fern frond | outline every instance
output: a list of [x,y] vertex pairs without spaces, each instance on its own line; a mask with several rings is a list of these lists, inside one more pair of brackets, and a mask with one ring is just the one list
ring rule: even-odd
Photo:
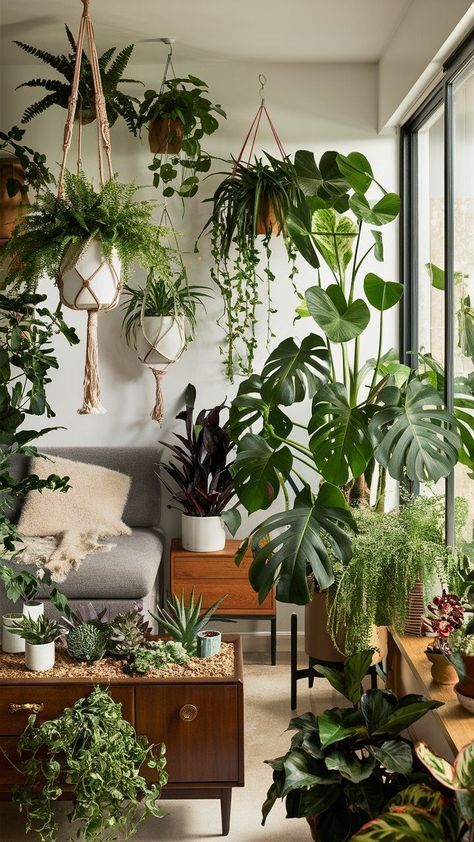
[[42,99],[31,105],[26,109],[22,117],[22,123],[25,124],[31,121],[35,117],[42,113],[51,106],[56,104],[61,105],[58,96],[58,91],[47,95]]
[[72,33],[67,24],[65,24],[65,29],[67,37],[73,51],[74,55],[77,53],[77,45],[74,37]]
[[16,89],[24,87],[42,87],[46,90],[51,91],[60,91],[64,89],[68,91],[70,90],[69,86],[59,80],[43,79],[38,78],[19,84]]
[[114,100],[114,105],[117,112],[124,120],[129,130],[134,136],[138,136],[138,115],[130,98],[121,92],[117,90]]
[[132,43],[121,50],[112,63],[108,71],[105,73],[104,80],[109,89],[114,87],[119,83],[124,72],[127,66],[134,48]]
[[116,50],[115,46],[107,50],[99,57],[98,61],[101,72],[105,71],[106,67]]
[[28,54],[33,56],[41,60],[61,73],[64,73],[66,68],[70,67],[71,61],[64,55],[56,56],[46,51],[39,49],[20,41],[14,40],[13,42]]

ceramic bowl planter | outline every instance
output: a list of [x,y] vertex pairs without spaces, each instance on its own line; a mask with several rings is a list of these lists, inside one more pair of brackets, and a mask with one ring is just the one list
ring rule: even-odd
[[157,365],[164,365],[179,358],[185,349],[186,345],[186,339],[184,319],[180,317],[168,316],[143,316],[141,320],[141,330],[137,330],[136,345],[137,353],[141,362],[150,366]]
[[181,151],[184,135],[184,128],[182,122],[178,119],[162,117],[152,120],[149,124],[149,143],[150,151],[155,154],[176,154]]
[[182,543],[183,549],[193,552],[213,552],[222,550],[224,548],[226,539],[225,531],[220,516],[211,516],[203,517],[186,515],[182,512]]
[[445,655],[438,653],[430,652],[426,650],[427,659],[431,662],[431,674],[434,683],[442,685],[453,685],[457,683],[458,677],[454,667]]
[[105,258],[100,241],[95,237],[79,245],[74,244],[66,248],[61,263],[58,281],[62,303],[69,308],[79,310],[94,310],[111,309],[118,304],[121,282],[121,264],[115,248],[109,261]]
[[11,613],[2,616],[2,650],[6,653],[13,654],[25,652],[25,640],[20,636],[11,632],[10,629],[17,626],[21,622],[23,615],[20,613]]
[[25,664],[27,668],[32,671],[42,672],[53,668],[55,663],[55,641],[41,644],[33,644],[26,642],[25,653]]
[[454,686],[454,690],[456,694],[459,704],[472,714],[474,714],[474,696],[471,691],[470,695],[464,692],[461,692],[461,682],[460,682]]
[[221,632],[214,630],[205,630],[198,633],[196,638],[197,642],[197,651],[198,657],[203,658],[211,657],[219,653],[221,648]]

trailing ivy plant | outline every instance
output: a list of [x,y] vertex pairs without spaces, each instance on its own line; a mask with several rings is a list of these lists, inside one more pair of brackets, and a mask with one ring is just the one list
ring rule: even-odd
[[[55,805],[63,792],[72,790],[72,806],[68,814],[70,823],[78,822],[80,839],[101,842],[105,839],[127,839],[134,835],[142,822],[149,816],[162,817],[163,813],[157,803],[167,779],[164,745],[151,745],[146,737],[137,735],[132,725],[123,718],[120,704],[113,701],[109,691],[97,686],[88,697],[80,699],[54,720],[48,720],[37,726],[35,715],[30,716],[27,727],[19,739],[18,751],[22,759],[20,771],[26,776],[26,783],[15,790],[14,799],[26,816],[26,830],[37,833],[41,842],[56,842],[58,829],[55,814]],[[155,782],[149,784],[141,772],[144,766],[155,770]]]
[[[13,42],[30,56],[37,58],[58,72],[66,80],[37,78],[22,83],[19,87],[40,88],[47,92],[44,97],[28,106],[23,115],[22,122],[27,123],[53,105],[58,105],[64,109],[68,108],[77,55],[77,44],[69,28],[65,25],[66,34],[71,51],[67,54],[56,55],[19,41]],[[136,108],[139,100],[125,93],[118,87],[123,84],[143,84],[142,82],[123,77],[134,48],[133,44],[127,46],[115,55],[117,49],[113,46],[105,51],[98,60],[109,125],[113,126],[119,116],[123,118],[131,132],[136,136],[138,115]],[[83,50],[79,86],[79,95],[76,116],[84,122],[89,122],[95,118],[95,97],[91,65],[88,57]]]
[[[312,154],[303,150],[295,155],[295,171],[305,200],[291,210],[286,222],[299,251],[317,270],[316,284],[308,289],[298,308],[300,317],[310,319],[316,328],[299,343],[292,337],[283,340],[268,358],[260,374],[253,374],[241,384],[230,411],[230,431],[239,448],[232,472],[238,497],[249,513],[268,508],[283,490],[285,511],[271,515],[253,531],[235,558],[239,564],[248,545],[255,556],[248,575],[262,602],[275,584],[278,600],[301,604],[309,602],[308,573],[321,591],[335,582],[331,554],[347,566],[353,553],[349,531],[358,529],[347,504],[369,503],[370,487],[375,485],[376,506],[383,510],[386,474],[400,481],[436,482],[450,473],[461,454],[474,465],[472,449],[473,416],[465,411],[466,436],[460,437],[457,419],[445,409],[442,392],[423,374],[400,364],[394,351],[383,353],[384,314],[402,299],[403,286],[369,271],[361,277],[362,266],[372,251],[377,260],[383,260],[382,227],[396,219],[400,205],[399,197],[382,189],[367,159],[358,152],[345,157],[334,152],[325,153],[318,167]],[[378,332],[376,356],[360,361],[361,338],[374,315]],[[290,413],[292,406],[310,398],[306,423],[296,422]],[[368,188],[380,190],[380,198],[368,201]],[[328,272],[323,277],[321,258]]]

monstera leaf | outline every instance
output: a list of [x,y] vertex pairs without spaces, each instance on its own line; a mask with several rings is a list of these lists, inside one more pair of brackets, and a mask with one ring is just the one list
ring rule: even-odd
[[249,513],[268,508],[277,496],[280,488],[279,475],[287,476],[291,470],[292,462],[292,453],[286,445],[274,451],[267,442],[260,436],[248,433],[240,441],[237,455],[231,470],[237,495]]
[[255,424],[259,426],[258,432],[270,441],[273,433],[281,437],[287,437],[293,426],[292,421],[275,405],[265,402],[261,396],[262,380],[259,375],[252,375],[240,384],[236,397],[232,402],[229,415],[229,428],[234,441],[238,442],[242,435],[254,428]]
[[263,383],[261,393],[263,398],[268,404],[290,406],[294,403],[302,401],[308,393],[312,398],[319,384],[327,379],[329,371],[329,357],[327,348],[322,338],[315,334],[310,334],[302,340],[300,347],[291,337],[283,341],[269,357],[262,372]]
[[307,564],[311,568],[318,587],[323,591],[335,581],[326,541],[336,556],[347,563],[352,553],[349,529],[356,530],[355,523],[340,490],[327,483],[322,483],[317,498],[313,501],[308,488],[296,497],[294,509],[273,515],[267,518],[240,547],[236,557],[236,564],[241,563],[248,546],[252,548],[253,558],[249,571],[249,579],[252,586],[258,593],[259,603],[263,602],[275,584],[277,599],[283,602],[305,604],[311,600],[307,582]]
[[309,313],[325,333],[328,339],[332,342],[341,343],[349,341],[360,335],[366,328],[370,320],[370,312],[365,302],[361,299],[357,299],[348,305],[341,288],[336,284],[332,284],[325,289],[315,286],[307,290],[305,296]]
[[318,470],[325,479],[339,486],[344,485],[351,477],[356,478],[363,474],[373,454],[373,447],[368,427],[369,419],[364,407],[351,407],[348,400],[347,391],[342,383],[328,383],[320,388],[314,398],[311,418],[308,428],[309,434],[313,433],[309,444]]
[[326,262],[335,273],[339,275],[346,269],[352,257],[353,245],[358,232],[357,227],[350,218],[339,214],[333,208],[316,210],[313,214],[312,223],[312,232],[318,249]]
[[370,421],[369,428],[376,443],[374,454],[378,462],[384,466],[393,478],[401,480],[406,476],[413,481],[436,481],[448,475],[457,462],[460,440],[456,428],[455,418],[445,409],[439,392],[429,385],[414,379],[408,383],[405,391],[392,387],[384,387],[379,394],[379,400],[386,404],[385,408],[377,410]]

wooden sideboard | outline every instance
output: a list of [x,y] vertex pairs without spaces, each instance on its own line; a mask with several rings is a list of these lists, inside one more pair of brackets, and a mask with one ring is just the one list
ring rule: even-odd
[[443,706],[427,714],[409,729],[412,739],[426,741],[433,750],[451,762],[462,747],[474,739],[474,716],[459,704],[452,685],[441,685],[433,683],[431,675],[431,665],[424,652],[431,638],[409,635],[398,635],[393,631],[389,633],[387,663],[387,685],[397,695],[416,693],[444,702]]
[[174,539],[171,546],[170,565],[170,591],[179,595],[183,591],[188,596],[194,588],[196,594],[201,594],[203,609],[207,608],[220,598],[226,596],[223,602],[215,614],[215,618],[256,619],[270,621],[271,664],[276,664],[276,603],[274,590],[270,593],[261,605],[258,601],[258,595],[252,588],[248,579],[248,570],[253,556],[249,551],[238,568],[233,559],[241,542],[237,540],[227,540],[224,550],[206,553],[191,552],[183,549],[180,540]]
[[[243,680],[241,642],[239,636],[225,635],[222,640],[234,644],[234,675],[225,677],[167,678],[160,679],[126,675],[106,681],[114,700],[121,703],[124,717],[134,725],[138,734],[145,734],[151,742],[165,742],[169,781],[163,792],[163,798],[220,798],[223,836],[229,833],[232,787],[244,785],[244,749]],[[64,708],[90,693],[94,684],[104,683],[90,678],[55,678],[30,675],[22,679],[2,680],[0,688],[0,745],[13,761],[17,760],[16,746],[18,738],[24,729],[33,706],[38,706],[37,722],[59,717]],[[0,750],[0,801],[9,798],[13,787],[22,783],[22,778]],[[147,770],[143,773],[152,778],[154,770]]]

